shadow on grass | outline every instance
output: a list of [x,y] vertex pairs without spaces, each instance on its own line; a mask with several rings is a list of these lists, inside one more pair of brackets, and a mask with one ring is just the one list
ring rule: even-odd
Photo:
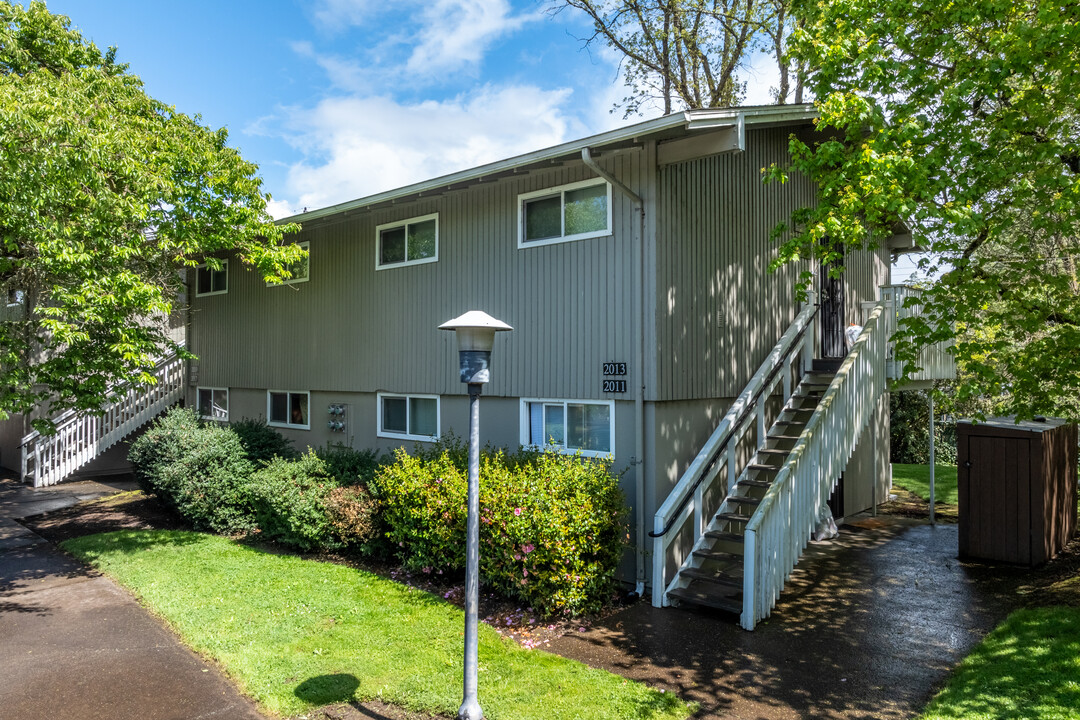
[[317,706],[351,701],[359,685],[359,681],[355,676],[345,673],[336,674],[322,675],[310,678],[304,681],[297,686],[293,693],[300,699]]
[[127,555],[136,554],[157,547],[168,545],[180,546],[197,544],[205,536],[199,533],[177,530],[164,530],[152,531],[136,529],[130,529],[91,535],[70,539],[60,543],[60,547],[85,562],[92,562],[103,556],[122,554]]

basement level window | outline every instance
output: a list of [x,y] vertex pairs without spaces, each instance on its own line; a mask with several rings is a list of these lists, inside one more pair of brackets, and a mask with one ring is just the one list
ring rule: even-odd
[[196,270],[196,296],[203,296],[223,294],[227,293],[228,287],[228,260],[220,260],[221,269],[215,269],[205,264],[198,266]]
[[386,268],[434,262],[438,261],[438,213],[376,226],[376,269],[381,270]]
[[298,243],[308,254],[301,260],[291,264],[287,268],[290,274],[290,278],[281,282],[274,283],[268,282],[266,286],[271,287],[301,283],[309,281],[309,274],[310,244],[308,241]]
[[269,390],[267,394],[267,410],[268,424],[276,427],[310,430],[309,402],[311,393],[305,391],[277,391]]
[[522,400],[521,441],[523,445],[539,448],[554,446],[565,452],[581,452],[583,456],[597,457],[612,454],[614,431],[614,402],[608,401],[539,400]]
[[426,395],[401,395],[378,393],[378,435],[381,437],[404,440],[432,441],[437,440],[440,434],[439,421],[439,397]]
[[610,235],[612,226],[611,209],[611,187],[605,180],[590,180],[518,195],[518,248],[579,240]]
[[229,422],[228,388],[197,387],[197,404],[200,417],[205,420]]

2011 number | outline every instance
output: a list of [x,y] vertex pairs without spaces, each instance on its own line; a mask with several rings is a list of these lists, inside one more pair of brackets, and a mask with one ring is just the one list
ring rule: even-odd
[[627,390],[627,384],[625,380],[603,380],[603,384],[602,392],[609,393],[625,393]]

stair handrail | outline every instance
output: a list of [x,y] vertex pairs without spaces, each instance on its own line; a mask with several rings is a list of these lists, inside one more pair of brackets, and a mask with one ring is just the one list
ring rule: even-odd
[[[885,363],[888,334],[884,316],[886,304],[882,302],[872,311],[852,348],[809,419],[805,428],[744,529],[744,558],[742,627],[749,630],[770,613],[786,581],[807,543],[821,508],[827,501],[863,430],[873,416],[877,401],[885,391],[887,381]],[[780,506],[786,512],[772,513]]]
[[[714,480],[718,473],[711,472],[737,430],[745,421],[748,415],[763,404],[765,390],[772,387],[772,381],[780,370],[786,366],[794,348],[801,354],[803,372],[809,370],[813,352],[812,342],[806,342],[806,333],[818,309],[815,304],[807,304],[794,320],[748,382],[654,515],[654,530],[648,534],[654,539],[652,584],[653,606],[663,606],[667,584],[665,580],[667,551],[674,536],[667,535],[677,523],[685,522],[692,504],[700,504],[701,486],[706,479]],[[734,481],[734,473],[730,473],[729,483]],[[696,506],[696,511],[701,514],[701,508]]]
[[21,452],[21,479],[25,482],[31,468],[35,487],[55,484],[151,418],[163,407],[178,400],[183,390],[183,361],[177,352],[157,361],[152,374],[156,380],[155,385],[143,386],[132,382],[126,383],[108,404],[98,413],[92,415],[71,410],[65,411],[53,419],[55,430],[51,435],[42,435],[37,429],[23,437],[19,447]]

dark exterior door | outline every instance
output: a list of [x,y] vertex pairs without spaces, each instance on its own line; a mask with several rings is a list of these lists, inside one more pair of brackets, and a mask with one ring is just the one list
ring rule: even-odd
[[830,277],[829,267],[837,267],[833,264],[829,265],[821,264],[819,274],[819,314],[821,326],[821,358],[826,359],[839,359],[845,357],[847,349],[844,336],[845,304],[844,279],[841,272],[837,277]]

